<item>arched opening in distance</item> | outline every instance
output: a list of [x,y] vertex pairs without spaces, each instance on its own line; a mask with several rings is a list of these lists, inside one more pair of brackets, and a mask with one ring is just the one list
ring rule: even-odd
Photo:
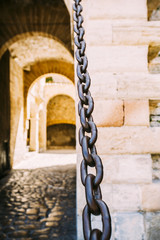
[[[59,146],[62,149],[67,148],[75,148],[75,105],[74,101],[75,93],[75,89],[74,85],[70,79],[63,75],[59,74],[51,73],[53,74],[46,74],[40,77],[32,83],[28,91],[27,97],[26,112],[26,122],[27,120],[26,129],[26,141],[29,151],[45,152],[47,148],[54,149]],[[60,137],[64,139],[66,134],[66,144],[58,144],[58,136],[62,136]],[[57,141],[57,145],[53,146],[53,140],[56,136]],[[71,135],[71,139],[69,141],[69,134]],[[52,136],[53,130],[54,127],[54,134]],[[62,124],[60,128],[60,124]],[[55,133],[56,128],[56,135]]]
[[47,105],[47,148],[50,149],[74,149],[76,144],[75,122],[75,104],[74,100],[70,97],[65,95],[58,95],[49,100],[49,101]]

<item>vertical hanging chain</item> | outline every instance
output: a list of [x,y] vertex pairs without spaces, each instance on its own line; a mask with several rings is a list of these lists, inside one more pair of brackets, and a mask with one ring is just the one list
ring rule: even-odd
[[[81,126],[79,132],[79,142],[82,148],[83,159],[81,163],[81,177],[82,183],[85,188],[86,201],[87,203],[83,211],[83,224],[84,240],[109,240],[111,236],[111,219],[108,207],[102,199],[100,184],[103,178],[103,167],[102,162],[100,158],[97,154],[95,143],[97,139],[97,128],[93,120],[92,113],[94,108],[94,104],[93,99],[89,90],[91,82],[89,74],[87,70],[88,62],[87,58],[85,54],[86,44],[83,38],[85,32],[83,26],[82,27],[83,19],[81,13],[83,9],[80,3],[82,0],[74,0],[73,11],[74,9],[74,19],[75,23],[74,27],[74,31],[76,34],[75,40],[75,44],[77,47],[75,54],[78,63],[77,68],[78,84],[77,82],[78,93],[80,100],[78,104],[78,111],[80,118]],[[102,231],[98,229],[92,229],[91,220],[91,214],[96,216],[101,215],[102,219]],[[88,167],[95,168],[96,170],[96,176],[88,173]]]

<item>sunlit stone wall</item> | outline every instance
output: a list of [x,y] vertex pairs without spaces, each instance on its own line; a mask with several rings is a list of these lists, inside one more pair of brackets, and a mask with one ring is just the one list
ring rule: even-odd
[[[158,160],[155,160],[154,155],[160,153],[160,126],[150,127],[150,121],[149,100],[160,100],[160,77],[159,73],[153,74],[149,72],[148,59],[148,46],[160,44],[160,35],[159,33],[160,21],[148,21],[148,12],[146,0],[137,1],[119,0],[120,1],[104,0],[86,0],[81,3],[84,8],[84,24],[86,32],[85,37],[87,44],[87,52],[89,63],[89,70],[92,81],[91,91],[95,101],[94,119],[98,127],[98,135],[97,148],[104,165],[104,179],[102,185],[103,198],[109,206],[112,218],[112,239],[117,240],[156,240],[160,238],[160,230],[159,226],[160,216],[160,182],[158,178],[153,177],[153,162],[155,169],[159,169],[159,155],[156,155]],[[77,176],[78,206],[78,240],[83,240],[81,221],[82,210],[85,205],[84,194],[84,188],[80,183],[79,165],[82,159],[80,147],[77,145],[78,157]],[[97,226],[101,225],[99,217],[92,220]]]

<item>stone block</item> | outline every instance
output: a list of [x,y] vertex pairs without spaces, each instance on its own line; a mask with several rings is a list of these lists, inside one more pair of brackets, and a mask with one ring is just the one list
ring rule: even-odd
[[138,22],[139,23],[126,23],[118,21],[112,23],[113,43],[113,44],[120,45],[120,44],[127,45],[135,45],[148,44],[148,45],[152,42],[160,44],[159,43],[160,34],[159,32],[160,22],[158,21],[147,22],[147,21],[142,23]]
[[160,211],[160,185],[158,181],[157,183],[149,184],[145,185],[141,187],[142,191],[142,209],[145,211]]
[[148,45],[146,46],[105,46],[107,47],[101,46],[90,46],[88,50],[89,68],[90,72],[94,73],[97,72],[148,72],[147,53],[148,55]]
[[136,211],[141,209],[141,190],[139,186],[137,185],[129,184],[131,185],[121,184],[114,184],[113,187],[113,207],[114,211]]
[[150,154],[146,155],[140,155],[134,154],[136,155],[102,155],[101,157],[103,162],[104,168],[104,179],[103,181],[105,184],[110,183],[151,183],[152,181],[152,160]]
[[98,101],[93,101],[95,102],[95,106],[93,114],[94,119],[97,126],[106,127],[119,127],[123,125],[123,101],[119,100],[96,100]]
[[91,94],[92,94],[95,99],[96,97],[95,102],[96,100],[97,99],[115,99],[117,95],[117,80],[114,74],[110,73],[102,72],[92,72],[91,77],[91,82],[92,80],[90,91],[91,89]]
[[112,25],[110,20],[100,19],[95,20],[91,19],[93,20],[88,20],[88,22],[86,24],[86,35],[85,40],[86,38],[87,45],[92,46],[105,46],[112,43]]
[[145,218],[146,234],[146,239],[149,240],[156,240],[160,239],[160,212],[148,212],[145,214]]
[[125,118],[124,124],[127,126],[149,126],[149,104],[147,100],[129,100],[124,102]]
[[115,239],[118,240],[140,240],[144,239],[144,235],[145,235],[144,231],[143,215],[140,213],[132,212],[130,213],[115,213],[114,217],[115,227]]
[[145,100],[151,99],[155,99],[159,100],[160,84],[160,79],[159,74],[140,73],[119,73],[99,72],[92,72],[91,75],[91,81],[92,79],[91,88],[91,92],[94,98],[101,99],[126,99],[130,99],[128,100],[135,99],[141,99]]
[[87,9],[89,10],[88,14],[91,20],[92,19],[108,19],[106,18],[113,19],[127,19],[132,20],[130,19],[139,20],[143,20],[143,21],[147,19],[147,7],[146,2],[147,1],[143,0],[141,2],[137,0],[136,1],[126,0],[110,1],[112,0],[107,1],[103,0],[99,1],[94,0],[92,1],[88,1],[89,8]]
[[124,74],[118,74],[117,77],[117,97],[123,99],[147,99],[159,99],[160,85],[160,79],[159,74],[133,73],[126,73]]
[[124,127],[116,128],[111,127],[109,128],[98,128],[98,133],[97,148],[100,154],[136,154],[159,153],[160,151],[160,143],[159,139],[160,133],[160,128],[156,127],[155,128],[141,127],[135,126],[131,127],[125,126]]

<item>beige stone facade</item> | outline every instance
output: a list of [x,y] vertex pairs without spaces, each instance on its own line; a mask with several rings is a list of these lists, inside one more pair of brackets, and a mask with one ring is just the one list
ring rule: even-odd
[[[150,16],[152,11],[158,7],[158,2],[150,1],[129,1],[124,0],[116,1],[95,0],[91,1],[87,0],[82,3],[84,10],[84,24],[86,31],[87,52],[89,63],[89,70],[92,81],[91,92],[95,101],[94,118],[98,128],[98,133],[97,148],[103,162],[104,168],[104,180],[102,184],[102,190],[103,198],[109,206],[112,218],[112,239],[121,240],[130,240],[134,239],[139,240],[145,239],[150,240],[155,240],[160,238],[160,234],[159,223],[154,221],[160,216],[160,197],[159,193],[160,185],[159,172],[160,134],[160,129],[158,123],[158,116],[160,96],[160,84],[158,50],[154,47],[160,44],[159,31],[160,21],[149,21]],[[85,200],[82,200],[82,196],[83,187],[79,186],[80,174],[77,172],[78,178],[77,188],[78,200],[78,240],[83,240],[82,232],[81,215]],[[93,226],[101,226],[99,218],[93,218]],[[76,148],[79,153],[77,171],[82,158],[79,147]],[[152,116],[152,126],[150,122]],[[151,51],[151,46],[154,46]]]

